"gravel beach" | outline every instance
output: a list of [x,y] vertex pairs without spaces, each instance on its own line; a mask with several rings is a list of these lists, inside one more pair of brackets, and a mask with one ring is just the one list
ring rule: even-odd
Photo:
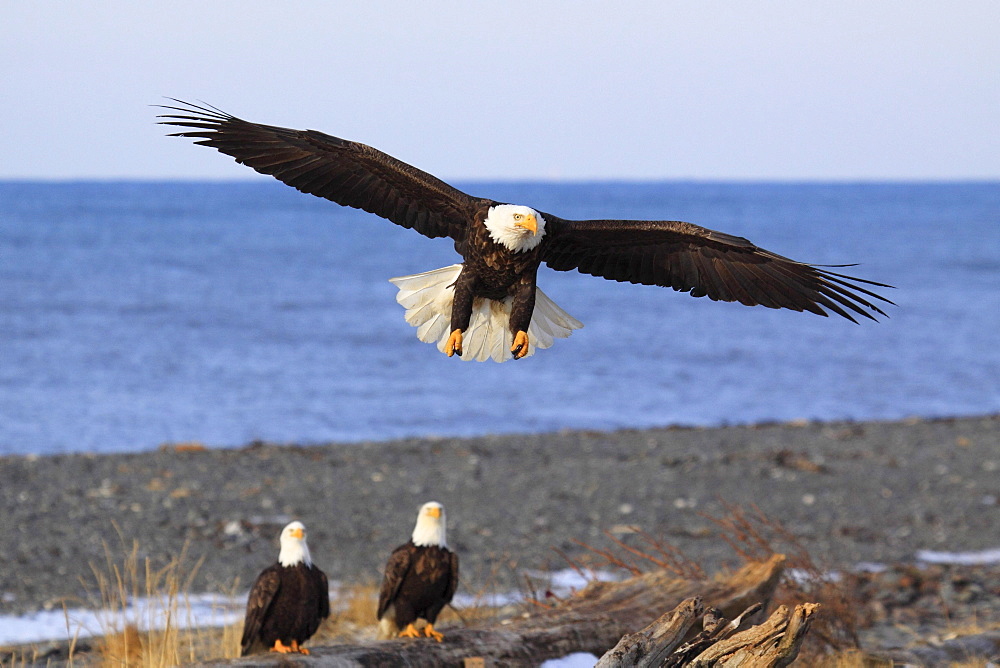
[[585,552],[573,539],[607,547],[603,531],[620,532],[632,524],[666,540],[709,567],[736,560],[705,514],[724,516],[723,502],[744,506],[755,504],[794,533],[821,565],[849,569],[860,562],[911,563],[918,550],[971,551],[1000,548],[1000,415],[967,418],[856,423],[800,423],[712,428],[682,428],[427,439],[303,446],[256,443],[240,449],[204,450],[188,443],[137,454],[3,457],[0,606],[5,614],[96,603],[83,584],[94,581],[90,565],[105,563],[105,543],[119,559],[125,552],[119,534],[158,564],[188,547],[188,564],[205,557],[192,591],[229,592],[236,577],[244,590],[261,569],[276,559],[276,534],[292,518],[306,522],[313,559],[336,581],[377,581],[389,550],[407,538],[420,503],[438,499],[448,507],[450,545],[461,554],[465,591],[517,588],[525,569],[561,569],[568,565],[553,547],[575,558]]

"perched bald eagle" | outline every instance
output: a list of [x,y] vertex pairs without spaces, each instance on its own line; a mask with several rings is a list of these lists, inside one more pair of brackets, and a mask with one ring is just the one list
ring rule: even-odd
[[183,107],[166,106],[163,123],[185,129],[170,136],[191,137],[297,189],[348,206],[363,209],[432,238],[451,237],[463,263],[421,274],[390,279],[400,289],[396,299],[406,308],[406,321],[416,327],[419,340],[436,343],[440,351],[466,359],[502,361],[524,357],[583,326],[536,288],[536,273],[541,262],[560,272],[573,270],[617,281],[668,287],[699,297],[827,315],[827,310],[855,322],[854,314],[875,320],[873,313],[886,315],[873,301],[893,303],[861,285],[892,287],[789,259],[758,247],[744,238],[677,221],[565,220],[533,209],[469,195],[424,172],[368,146],[310,130],[297,130],[248,122],[214,108],[177,101]]
[[241,639],[242,657],[268,649],[273,652],[310,654],[301,644],[310,638],[330,612],[328,580],[326,575],[312,563],[306,540],[305,526],[300,522],[296,521],[285,526],[280,535],[280,550],[277,563],[262,571],[253,584],[247,602],[243,634]]
[[421,507],[410,541],[396,548],[391,554],[386,566],[380,592],[377,613],[378,625],[377,638],[408,637],[416,638],[420,635],[413,623],[419,618],[425,619],[427,623],[423,630],[424,635],[442,641],[443,635],[434,629],[433,625],[444,606],[450,602],[458,586],[459,567],[458,556],[448,549],[446,541],[446,519],[444,507],[438,502],[428,502]]

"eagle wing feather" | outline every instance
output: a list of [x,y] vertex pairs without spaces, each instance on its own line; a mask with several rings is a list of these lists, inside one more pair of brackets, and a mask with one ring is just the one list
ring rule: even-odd
[[318,610],[317,629],[320,622],[330,616],[330,603],[328,577],[325,573],[317,568],[316,571],[317,587],[323,594],[319,597]]
[[247,603],[241,645],[244,655],[249,651],[257,640],[269,609],[280,587],[280,578],[278,572],[273,566],[261,572],[252,586]]
[[311,130],[298,130],[249,122],[211,107],[173,100],[182,106],[160,105],[174,113],[163,114],[161,123],[185,129],[170,135],[196,139],[196,143],[214,148],[261,173],[269,175],[303,192],[378,215],[404,227],[413,229],[428,237],[449,237],[460,243],[465,239],[467,226],[477,210],[493,202],[470,196],[427,173],[369,146]]
[[825,316],[830,311],[855,322],[854,314],[875,320],[871,312],[886,315],[872,300],[893,304],[889,300],[862,286],[892,287],[888,285],[829,271],[829,267],[798,262],[758,247],[746,239],[680,221],[589,220],[585,221],[564,220],[550,214],[542,214],[546,221],[546,236],[542,244],[542,261],[554,270],[579,272],[622,282],[662,286],[719,301],[735,301],[743,304],[806,311]]
[[452,599],[457,589],[459,581],[459,559],[457,553],[449,550],[450,562],[450,576],[448,586],[444,594],[444,599],[445,603],[449,603]]
[[383,581],[380,590],[377,612],[377,619],[380,620],[395,599],[406,575],[410,568],[412,552],[407,543],[393,550],[390,556],[385,568]]

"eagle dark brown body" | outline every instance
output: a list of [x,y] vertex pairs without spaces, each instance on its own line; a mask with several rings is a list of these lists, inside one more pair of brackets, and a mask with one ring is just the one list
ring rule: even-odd
[[[377,612],[378,625],[377,638],[384,639],[399,637],[418,638],[422,635],[441,641],[444,635],[434,629],[434,624],[443,607],[452,600],[459,582],[459,562],[457,554],[448,549],[446,538],[446,517],[444,505],[431,501],[422,505],[410,540],[392,551],[387,562],[380,591]],[[414,623],[419,617],[427,621],[422,633],[415,628]]]
[[313,565],[306,539],[306,526],[297,520],[287,524],[278,537],[281,546],[277,563],[264,569],[254,582],[247,600],[247,611],[243,623],[243,636],[240,642],[242,656],[263,651],[309,654],[309,650],[300,646],[315,633],[321,622],[330,615],[330,590],[325,573]]
[[451,600],[458,586],[458,560],[456,555],[448,549],[437,546],[417,546],[410,541],[394,549],[388,561],[380,593],[377,616],[380,620],[388,613],[392,615],[396,627],[402,629],[421,618],[433,625],[441,611]]
[[[513,298],[509,329],[513,331],[527,331],[534,308],[537,271],[542,259],[540,248],[517,253],[511,251],[492,240],[485,226],[479,224],[470,226],[467,238],[461,243],[456,243],[456,250],[464,259],[462,272],[456,284],[451,323],[452,329],[466,330],[469,326],[474,298],[501,300],[509,296]],[[476,218],[485,218],[488,206]]]
[[247,604],[244,628],[241,644],[243,656],[272,648],[278,640],[282,645],[297,647],[310,638],[330,612],[328,581],[326,576],[317,566],[300,563],[290,566],[283,566],[276,563],[261,572],[251,589]]

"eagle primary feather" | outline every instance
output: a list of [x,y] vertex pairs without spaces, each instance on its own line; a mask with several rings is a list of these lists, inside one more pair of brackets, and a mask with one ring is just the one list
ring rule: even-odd
[[[829,267],[798,262],[755,246],[750,240],[679,221],[593,220],[575,221],[466,194],[431,175],[371,147],[312,130],[297,130],[249,122],[211,107],[176,101],[162,122],[183,129],[173,135],[189,137],[301,191],[373,213],[431,238],[450,237],[463,260],[462,270],[451,286],[439,286],[438,291],[453,290],[452,295],[425,295],[431,303],[450,302],[450,313],[440,309],[420,316],[407,312],[407,320],[419,327],[432,320],[431,330],[446,322],[449,334],[441,346],[442,337],[420,334],[421,340],[436,342],[446,354],[463,353],[464,333],[477,349],[468,358],[505,360],[525,356],[544,346],[529,327],[539,312],[535,279],[540,263],[560,271],[577,271],[611,280],[667,287],[699,297],[827,315],[832,312],[856,323],[859,316],[873,320],[884,313],[877,303],[893,303],[865,286],[887,288],[891,286],[830,271]],[[509,301],[501,335],[507,341],[497,352],[493,333],[477,332],[480,327],[495,327],[503,318],[473,320],[477,300]],[[562,329],[548,333],[560,338],[581,325],[556,306]],[[514,215],[529,216],[539,224],[531,237],[518,228]],[[509,228],[501,234],[486,230],[488,217]],[[392,280],[398,285],[409,285],[418,275]],[[523,238],[521,245],[509,246],[507,238]]]

